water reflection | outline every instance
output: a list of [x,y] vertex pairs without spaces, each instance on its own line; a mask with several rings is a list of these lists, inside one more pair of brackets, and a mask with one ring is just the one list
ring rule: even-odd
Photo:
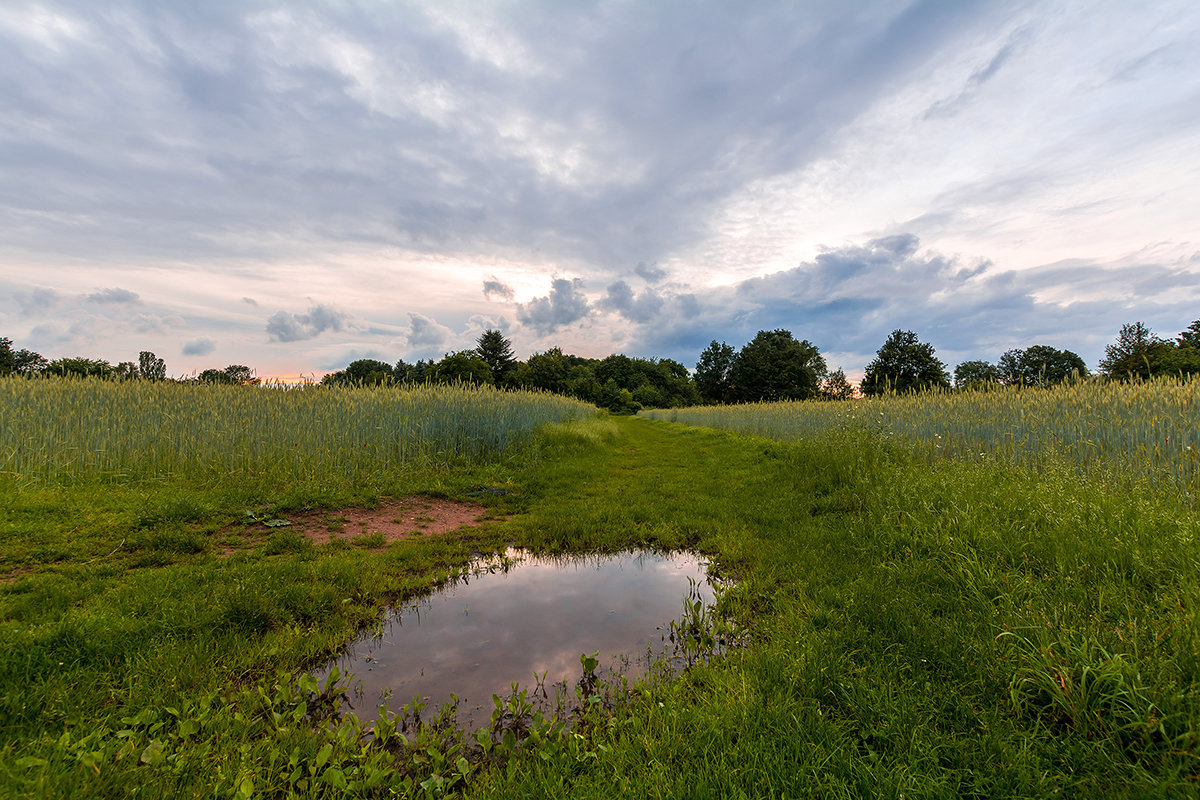
[[353,672],[360,683],[351,702],[365,714],[386,703],[394,710],[419,696],[432,712],[456,695],[460,700],[458,720],[468,726],[486,723],[493,709],[492,694],[507,695],[512,680],[532,690],[536,675],[546,673],[545,686],[564,681],[572,687],[582,674],[579,655],[599,650],[602,668],[628,661],[622,673],[636,678],[647,668],[647,654],[661,655],[670,621],[680,617],[692,578],[706,604],[713,601],[712,587],[706,580],[707,562],[692,554],[633,551],[610,556],[547,558],[510,550],[506,555],[512,566],[477,564],[475,574],[425,598],[388,613],[379,629],[355,643],[341,656],[316,675],[323,680],[335,663],[341,673]]

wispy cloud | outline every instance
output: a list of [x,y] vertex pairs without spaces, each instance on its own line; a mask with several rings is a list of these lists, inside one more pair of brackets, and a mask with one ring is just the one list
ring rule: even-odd
[[44,313],[58,306],[63,300],[62,296],[54,290],[41,287],[33,287],[27,290],[13,289],[11,295],[23,316],[30,316]]
[[515,297],[515,293],[513,289],[493,276],[483,282],[483,290],[484,296],[490,299],[495,298],[508,301],[512,301]]
[[86,299],[90,302],[101,304],[134,304],[139,302],[139,295],[134,292],[121,288],[114,287],[105,289],[88,295]]

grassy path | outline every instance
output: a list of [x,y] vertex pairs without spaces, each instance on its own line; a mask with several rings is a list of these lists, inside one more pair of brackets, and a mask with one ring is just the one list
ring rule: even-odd
[[613,796],[716,797],[1129,796],[1192,795],[1196,788],[1196,520],[1180,508],[1081,484],[1068,475],[1034,476],[1000,468],[949,464],[930,468],[859,435],[788,445],[635,419],[619,421],[619,436],[605,446],[607,462],[565,456],[540,475],[543,499],[523,522],[538,545],[612,548],[634,542],[700,547],[741,578],[728,610],[756,630],[756,644],[716,667],[696,669],[653,701],[612,723],[607,756],[579,774],[533,764],[499,780],[490,791],[497,796]]
[[[411,594],[466,562],[471,552],[516,544],[548,551],[612,551],[634,546],[698,548],[739,580],[722,609],[754,634],[752,645],[647,693],[553,753],[531,746],[496,767],[472,770],[465,793],[482,797],[914,797],[1195,796],[1200,646],[1194,623],[1200,591],[1197,517],[1161,498],[1117,492],[1050,471],[1034,475],[994,465],[926,464],[855,431],[788,444],[638,419],[621,418],[552,428],[522,458],[457,475],[412,476],[385,488],[388,495],[431,490],[459,497],[479,482],[511,488],[495,505],[515,518],[434,540],[398,543],[383,553],[307,545],[282,535],[235,559],[222,559],[204,546],[204,527],[170,520],[142,529],[129,509],[72,503],[72,516],[51,514],[55,552],[0,590],[0,733],[0,793],[15,796],[123,796],[136,787],[146,796],[312,796],[373,795],[372,773],[390,758],[350,738],[288,722],[305,701],[272,678],[275,669],[298,670],[329,652],[396,594]],[[106,542],[126,534],[200,545],[124,555],[78,532],[96,529]],[[30,507],[53,509],[55,498],[44,492],[17,499],[5,523],[19,552]],[[188,490],[196,508],[221,508],[228,487]]]

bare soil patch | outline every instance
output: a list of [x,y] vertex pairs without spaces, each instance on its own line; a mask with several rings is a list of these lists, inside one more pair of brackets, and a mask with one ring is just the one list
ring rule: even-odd
[[11,584],[21,577],[28,574],[32,574],[33,570],[25,567],[18,567],[0,576],[0,584],[4,585]]
[[[328,543],[335,535],[351,542],[369,537],[373,540],[369,549],[382,550],[390,543],[416,536],[433,536],[480,525],[487,520],[496,518],[482,505],[438,498],[415,496],[382,502],[374,508],[319,509],[285,514],[279,518],[290,523],[286,528],[308,538],[316,544]],[[240,532],[248,545],[266,538],[271,528],[267,522],[257,522]]]

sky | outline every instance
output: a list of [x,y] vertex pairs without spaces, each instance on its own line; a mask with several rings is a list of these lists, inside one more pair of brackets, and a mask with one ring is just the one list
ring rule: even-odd
[[673,358],[691,368],[711,340],[742,346],[760,330],[789,329],[855,378],[893,329],[914,330],[948,366],[1042,343],[1077,352],[1093,369],[1123,323],[1139,321],[1172,338],[1200,315],[1200,4],[1193,2],[973,2],[969,0],[602,2],[340,2],[0,0],[0,335],[51,358],[78,355],[126,362],[151,349],[175,376],[242,363],[264,376],[319,376],[359,358],[414,361],[472,347],[482,331],[500,329],[521,359],[556,346],[577,355]]

